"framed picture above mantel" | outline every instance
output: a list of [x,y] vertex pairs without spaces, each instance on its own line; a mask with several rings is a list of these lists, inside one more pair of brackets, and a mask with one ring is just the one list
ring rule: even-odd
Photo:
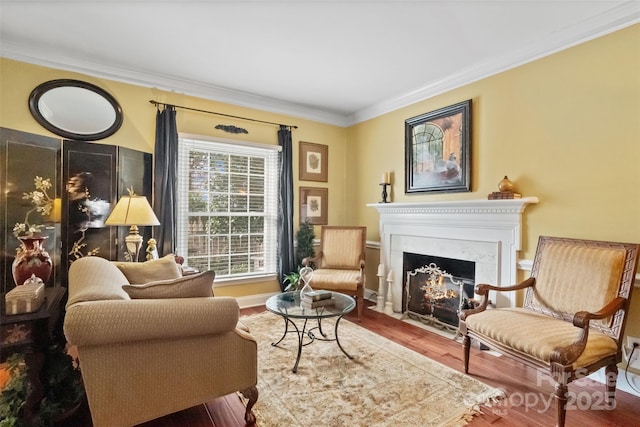
[[405,120],[405,193],[452,192],[466,192],[471,191],[471,100],[468,100]]

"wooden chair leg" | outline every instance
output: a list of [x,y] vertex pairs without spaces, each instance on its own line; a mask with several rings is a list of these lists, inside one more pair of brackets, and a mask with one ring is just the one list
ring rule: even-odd
[[471,340],[469,336],[468,335],[464,335],[463,339],[464,357],[464,372],[468,374],[469,366],[469,360],[470,354]]
[[556,427],[564,427],[565,423],[566,415],[566,409],[568,388],[566,384],[560,383],[556,383],[556,391],[555,395],[557,408],[557,422]]
[[253,407],[257,401],[259,394],[257,388],[254,386],[247,389],[240,391],[243,395],[248,401],[246,407],[245,417],[245,422],[247,426],[254,426],[256,422],[256,418],[252,411]]
[[364,302],[364,297],[362,294],[358,294],[356,303],[357,305],[357,319],[360,323],[361,319],[363,310]]
[[618,369],[616,364],[606,366],[605,370],[606,388],[606,395],[605,397],[606,407],[609,411],[615,409],[616,404],[615,397],[617,378],[618,374]]

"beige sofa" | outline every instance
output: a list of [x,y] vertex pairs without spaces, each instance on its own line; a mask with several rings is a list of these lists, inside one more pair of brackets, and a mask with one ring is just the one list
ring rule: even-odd
[[[257,399],[257,344],[249,332],[238,328],[239,307],[235,299],[227,297],[196,296],[193,283],[208,279],[210,295],[213,276],[200,276],[193,280],[181,276],[180,269],[170,257],[143,263],[117,264],[98,257],[85,257],[74,262],[69,269],[69,295],[64,323],[64,332],[70,344],[77,346],[79,361],[94,426],[131,426],[238,391],[242,392],[248,400],[245,418],[248,425],[256,422],[251,410]],[[152,285],[144,285],[139,281],[149,277]],[[184,292],[191,293],[189,298],[175,297]],[[146,288],[152,288],[153,295],[144,295]],[[141,286],[130,286],[132,277]],[[127,288],[137,298],[130,297]]]

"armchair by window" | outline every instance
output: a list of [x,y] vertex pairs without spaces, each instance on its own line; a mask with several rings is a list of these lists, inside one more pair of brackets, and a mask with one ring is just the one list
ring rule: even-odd
[[[564,426],[569,383],[605,367],[607,379],[605,400],[613,410],[618,366],[622,359],[621,346],[638,259],[638,245],[541,236],[538,243],[530,278],[514,286],[500,287],[484,284],[478,285],[476,292],[485,298],[478,308],[462,311],[459,326],[464,345],[464,370],[468,373],[471,339],[475,339],[502,353],[517,359],[543,372],[548,372],[548,378],[555,383],[555,396],[557,407],[557,426]],[[523,308],[487,309],[489,291],[514,291],[525,289]]]
[[319,251],[314,258],[307,258],[302,261],[305,266],[315,266],[310,286],[315,290],[323,289],[347,294],[356,298],[358,320],[361,319],[364,298],[365,276],[364,272],[366,247],[366,227],[360,226],[322,226]]

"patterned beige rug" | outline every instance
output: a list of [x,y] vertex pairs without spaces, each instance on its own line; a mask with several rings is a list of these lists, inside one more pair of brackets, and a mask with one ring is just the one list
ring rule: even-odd
[[[355,359],[349,360],[334,342],[316,341],[303,348],[297,374],[292,373],[297,353],[297,340],[295,334],[289,334],[276,348],[270,344],[280,339],[284,330],[284,319],[272,313],[265,313],[242,317],[242,322],[249,327],[258,344],[259,399],[254,408],[259,427],[282,426],[290,427],[299,426],[462,426],[468,423],[477,412],[480,404],[488,403],[502,396],[502,392],[369,331],[344,319],[340,321],[339,330],[340,344]],[[333,332],[333,322],[329,319],[322,323],[325,332]]]

